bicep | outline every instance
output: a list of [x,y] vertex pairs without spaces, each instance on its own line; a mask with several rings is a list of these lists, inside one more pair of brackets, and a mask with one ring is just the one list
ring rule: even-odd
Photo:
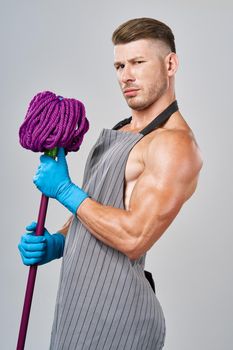
[[195,188],[197,183],[198,175],[202,165],[202,161],[198,150],[195,146],[193,141],[188,137],[181,138],[179,134],[174,136],[163,138],[159,141],[152,142],[146,154],[145,161],[145,167],[134,188],[129,205],[131,209],[138,212],[143,211],[147,211],[152,214],[154,211],[163,216],[181,205],[190,195]]
[[200,162],[189,152],[185,151],[174,153],[174,148],[170,149],[163,147],[161,153],[157,147],[156,152],[152,153],[146,164],[143,172],[138,179],[132,192],[129,204],[129,208],[133,218],[133,226],[135,231],[135,235],[138,239],[139,245],[138,249],[143,253],[149,249],[158,239],[172,222],[180,210],[183,204],[194,191],[197,183],[198,174],[200,169]]
[[150,249],[166,230],[178,213],[183,203],[182,198],[182,193],[181,188],[172,186],[166,187],[157,186],[155,177],[149,173],[143,173],[138,180],[132,192],[129,207],[132,217],[132,231],[135,239],[134,248],[132,251],[131,258],[135,260],[142,256],[146,252]]
[[176,216],[184,201],[184,184],[182,184],[173,180],[170,182],[165,180],[160,181],[149,171],[145,170],[136,183],[132,192],[129,205],[129,209],[132,213],[136,222],[137,222],[136,227],[142,227],[139,231],[151,229],[155,223],[167,221],[171,222],[171,220]]

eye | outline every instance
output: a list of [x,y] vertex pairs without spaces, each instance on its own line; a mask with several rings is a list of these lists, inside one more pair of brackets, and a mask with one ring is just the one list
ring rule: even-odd
[[140,64],[144,62],[145,61],[139,60],[135,62],[139,64]]
[[120,64],[115,66],[116,70],[122,69],[126,66],[124,64]]

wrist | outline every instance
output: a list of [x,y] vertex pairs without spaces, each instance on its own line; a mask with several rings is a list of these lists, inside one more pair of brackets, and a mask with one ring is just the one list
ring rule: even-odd
[[68,182],[63,185],[57,196],[57,200],[62,204],[70,211],[74,214],[76,213],[80,205],[85,199],[89,197],[89,195],[80,188],[71,182]]

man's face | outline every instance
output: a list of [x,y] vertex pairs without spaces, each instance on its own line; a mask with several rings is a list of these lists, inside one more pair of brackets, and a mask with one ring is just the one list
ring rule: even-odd
[[119,44],[114,47],[114,65],[116,69],[118,81],[128,106],[134,110],[142,110],[148,107],[159,99],[166,91],[169,85],[169,83],[164,58],[169,52],[161,42],[149,39],[141,39],[139,40],[124,44]]

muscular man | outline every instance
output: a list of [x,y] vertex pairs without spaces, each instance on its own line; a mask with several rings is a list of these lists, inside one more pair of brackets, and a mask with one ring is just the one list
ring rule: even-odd
[[178,68],[178,63],[173,34],[170,28],[162,22],[148,18],[141,18],[128,21],[117,28],[113,34],[112,39],[114,46],[114,64],[119,84],[125,99],[131,111],[131,117],[123,120],[111,129],[103,128],[87,159],[82,188],[72,183],[68,171],[64,150],[59,148],[58,161],[43,156],[34,180],[35,185],[46,195],[55,198],[74,214],[66,225],[52,236],[45,229],[45,237],[34,237],[36,222],[27,227],[28,232],[22,237],[19,247],[24,264],[41,264],[63,256],[50,349],[111,350],[157,350],[163,348],[165,336],[165,321],[161,306],[144,273],[145,259],[146,253],[164,233],[176,216],[184,203],[189,199],[196,189],[199,173],[202,166],[202,160],[198,146],[192,131],[179,111],[175,95],[175,74]]

